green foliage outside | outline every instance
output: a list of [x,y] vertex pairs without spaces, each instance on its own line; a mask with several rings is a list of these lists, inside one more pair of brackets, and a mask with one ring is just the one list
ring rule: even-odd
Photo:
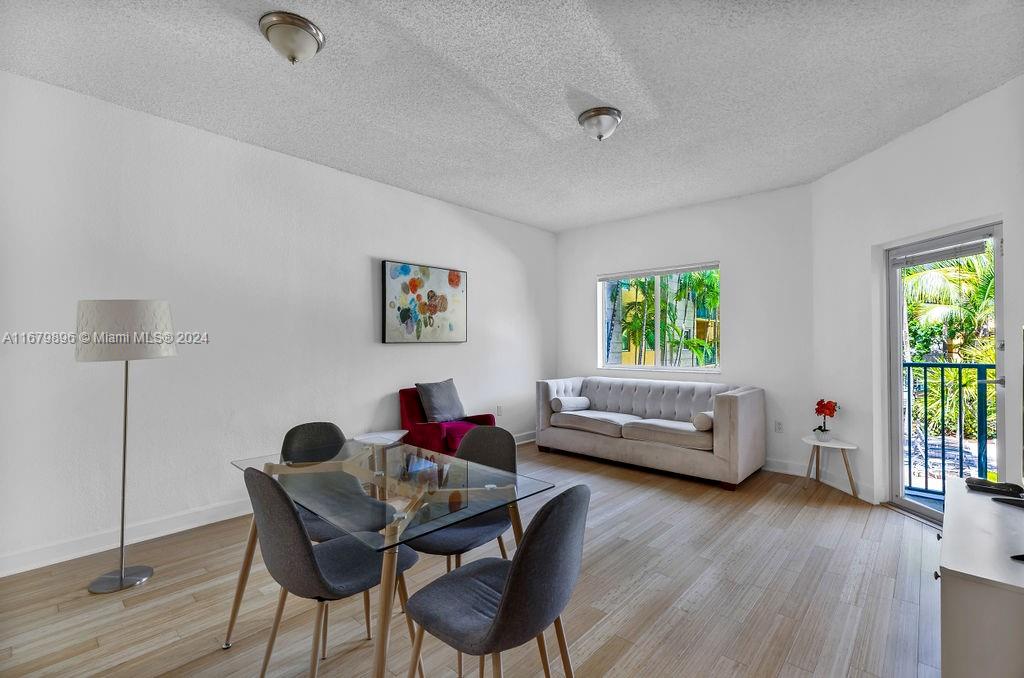
[[[696,319],[717,320],[720,297],[720,275],[718,269],[712,269],[665,276],[626,279],[609,283],[609,304],[613,314],[621,307],[622,347],[638,347],[637,364],[644,364],[647,351],[655,351],[656,339],[661,341],[661,366],[681,366],[688,354],[691,365],[702,366],[718,363],[719,341],[717,337],[712,341],[687,335],[687,328],[691,327]],[[660,285],[660,337],[655,337],[658,325],[655,316],[656,285]],[[626,291],[634,291],[633,300],[621,302]],[[606,363],[612,349],[612,342],[608,341],[606,348]],[[614,331],[610,322],[608,331]]]
[[[912,362],[995,364],[995,339],[994,332],[995,292],[994,259],[990,244],[982,254],[910,267],[903,270],[904,293],[907,309],[907,351]],[[958,369],[928,368],[928,435],[957,435],[960,412]],[[978,432],[978,369],[964,369],[962,374],[963,392],[963,427],[965,438],[976,439]],[[915,422],[923,422],[925,415],[923,368],[912,368],[911,375],[914,392],[912,415]],[[986,390],[989,416],[987,431],[990,439],[995,438],[996,388],[991,386]],[[942,388],[943,372],[945,380],[945,422],[942,416]],[[994,377],[994,368],[983,372],[988,379]]]

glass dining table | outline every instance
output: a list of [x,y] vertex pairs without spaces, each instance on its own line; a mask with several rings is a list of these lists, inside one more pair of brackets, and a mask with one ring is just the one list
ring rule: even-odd
[[[385,677],[397,568],[396,546],[495,509],[507,508],[517,546],[523,533],[517,502],[553,488],[552,483],[404,444],[378,444],[349,440],[339,449],[308,450],[301,455],[302,461],[283,462],[280,453],[231,461],[237,469],[256,468],[276,478],[294,502],[339,529],[362,540],[368,547],[383,553],[373,676]],[[253,520],[249,532],[223,647],[228,649],[259,537]]]

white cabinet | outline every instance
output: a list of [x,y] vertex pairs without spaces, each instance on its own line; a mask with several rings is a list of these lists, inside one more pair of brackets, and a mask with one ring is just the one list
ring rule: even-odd
[[941,585],[941,661],[943,678],[1024,678],[1024,563],[1011,560],[1010,555],[1024,552],[1024,509],[992,502],[991,495],[968,491],[961,480],[950,480],[947,485],[940,563]]

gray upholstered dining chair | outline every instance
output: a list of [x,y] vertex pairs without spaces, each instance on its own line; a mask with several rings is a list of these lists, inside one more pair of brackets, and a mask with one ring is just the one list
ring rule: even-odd
[[[348,516],[349,522],[346,526],[349,531],[374,532],[383,529],[393,518],[395,508],[367,495],[357,477],[341,472],[318,474],[283,476],[279,482],[288,489],[302,484],[308,493],[315,485],[322,494],[332,496],[336,507],[335,514]],[[346,437],[337,425],[331,422],[310,422],[295,426],[286,433],[282,443],[281,458],[284,463],[314,463],[328,461],[336,457],[346,443]],[[301,505],[295,505],[311,541],[324,542],[344,536],[345,532]],[[364,617],[367,639],[371,639],[370,594],[368,589],[362,592]],[[326,658],[326,644],[329,615],[329,606],[324,606],[322,658]]]
[[[503,558],[508,559],[507,551],[502,535],[512,527],[507,508],[499,508],[409,541],[407,545],[422,553],[447,556],[447,571],[451,572],[453,557],[456,567],[460,567],[463,554],[496,539]],[[458,448],[456,457],[512,473],[516,473],[516,443],[511,433],[505,429],[493,426],[476,426],[465,434]],[[458,676],[462,676],[462,652],[457,655]]]
[[[281,449],[281,460],[286,463],[293,462],[324,461],[337,455],[345,444],[346,437],[339,427],[331,422],[310,422],[294,426],[286,432]],[[224,642],[221,648],[229,650],[235,624],[243,595],[246,588],[256,544],[256,520],[251,525],[237,583]],[[344,532],[303,507],[298,507],[300,517],[311,540],[315,542],[324,542],[343,536]],[[363,600],[368,637],[370,632],[369,609],[369,593]]]
[[[497,539],[502,557],[507,558],[507,552],[502,536],[512,525],[507,508],[499,508],[409,541],[408,545],[420,553],[448,556],[448,570],[451,571],[451,558],[455,557],[457,568],[461,563],[461,555],[488,542]],[[516,443],[511,433],[504,429],[492,426],[477,426],[466,433],[459,446],[457,458],[514,473],[516,472]]]
[[[301,519],[298,509],[279,482],[261,471],[250,467],[243,472],[259,534],[260,549],[268,571],[281,588],[275,615],[262,665],[260,676],[265,676],[288,594],[317,601],[310,661],[310,676],[315,678],[321,657],[321,645],[326,641],[325,624],[327,602],[349,597],[380,585],[382,554],[367,546],[362,539],[353,535],[347,535],[318,544],[312,543]],[[418,557],[414,550],[398,545],[397,581],[400,598],[405,605],[407,599],[404,572],[417,562]],[[368,533],[360,537],[384,540],[378,533]],[[408,619],[409,631],[413,636],[413,625]]]
[[560,616],[569,601],[579,576],[590,491],[586,485],[577,485],[555,497],[540,509],[525,532],[513,559],[487,558],[475,561],[448,573],[418,591],[407,602],[407,615],[418,625],[412,651],[411,678],[419,661],[425,631],[465,654],[479,655],[482,676],[486,654],[492,656],[493,676],[501,677],[501,653],[535,639],[538,643],[545,675],[550,675],[543,633],[548,626],[554,625],[566,678],[572,678],[573,673]]
[[[338,454],[346,442],[346,437],[339,427],[331,422],[309,422],[292,427],[286,434],[282,442],[281,457],[284,463],[318,462],[327,461]],[[343,531],[303,507],[298,506],[299,514],[311,540],[315,542],[324,542],[344,535]]]

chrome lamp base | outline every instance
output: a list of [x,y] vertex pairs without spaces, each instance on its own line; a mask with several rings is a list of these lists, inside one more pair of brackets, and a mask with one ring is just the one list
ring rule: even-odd
[[134,587],[147,581],[153,574],[153,569],[148,566],[126,566],[123,571],[119,570],[112,571],[102,575],[91,582],[88,589],[91,593],[110,593]]

